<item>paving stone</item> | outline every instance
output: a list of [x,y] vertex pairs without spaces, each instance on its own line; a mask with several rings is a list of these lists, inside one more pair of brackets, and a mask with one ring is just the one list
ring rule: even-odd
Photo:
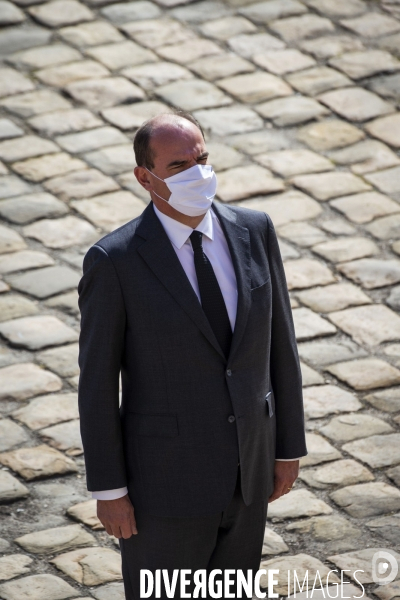
[[129,141],[125,135],[117,129],[113,127],[106,126],[86,131],[57,137],[57,141],[60,145],[63,148],[69,152],[76,153],[88,152],[92,150],[100,149],[105,146],[109,146],[117,144],[123,144]]
[[[318,577],[324,587],[327,585],[328,579],[329,568],[319,560],[307,554],[297,554],[297,555],[275,558],[261,562],[260,568],[268,570],[271,569],[276,569],[278,574],[274,575],[278,582],[273,589],[281,595],[286,595],[289,589],[293,592],[293,583],[288,581],[291,572],[296,571],[297,577],[299,582],[306,581],[307,576],[309,576],[305,585],[306,589],[311,588],[314,580],[316,581]],[[268,576],[263,574],[260,578],[260,586],[264,588],[268,587]],[[335,574],[329,573],[329,583],[340,581]],[[288,495],[274,502],[275,504],[285,498],[291,497],[289,493]],[[295,597],[299,597],[299,592],[296,585]],[[300,491],[291,493],[298,493],[304,490],[299,490]],[[309,491],[308,494],[312,495]]]
[[[18,409],[12,413],[13,418],[27,425],[30,429],[37,430],[66,421],[78,419],[79,415],[77,397],[77,393],[65,393],[63,394],[50,394],[43,396],[39,396],[30,401],[30,403]],[[39,361],[42,362],[42,357],[44,353],[39,354]]]
[[[376,547],[374,548],[368,548],[364,550],[358,550],[328,557],[328,559],[341,569],[349,569],[349,576],[361,583],[371,583],[375,581],[372,573],[373,563],[373,558],[376,553],[384,549]],[[400,554],[390,549],[389,552],[398,564],[400,563]],[[355,576],[356,570],[358,569],[359,575]],[[383,552],[388,552],[385,548]]]
[[255,158],[259,163],[277,173],[283,177],[290,177],[298,174],[311,173],[315,173],[323,171],[327,171],[333,169],[333,165],[330,160],[309,150],[303,149],[292,149],[275,152],[271,152],[258,155]]
[[145,207],[144,202],[128,191],[119,191],[113,193],[97,196],[87,200],[72,201],[71,206],[95,225],[106,231],[111,231],[140,215],[143,211]]
[[302,247],[308,247],[328,239],[326,235],[322,230],[307,223],[297,222],[291,222],[278,227],[277,231],[280,236],[287,239]]
[[39,267],[44,267],[54,265],[54,259],[48,254],[43,252],[27,250],[23,250],[19,252],[14,252],[7,254],[0,255],[0,273],[5,274],[12,273],[16,271],[21,271]]
[[301,341],[309,338],[318,337],[324,335],[329,335],[336,332],[336,328],[332,327],[332,325],[307,308],[296,308],[293,312],[294,323],[297,341]]
[[338,57],[335,57],[329,60],[329,64],[343,72],[350,77],[354,79],[358,79],[371,76],[381,72],[386,72],[395,71],[400,69],[400,62],[388,52],[383,50],[378,50],[368,49],[364,51],[358,51],[346,53]]
[[89,110],[79,108],[66,111],[57,111],[35,117],[29,120],[29,125],[44,135],[51,137],[58,134],[64,134],[89,129],[100,126],[102,124],[101,120],[94,116]]
[[[193,74],[183,66],[171,62],[161,61],[156,63],[151,63],[147,65],[141,65],[134,67],[130,67],[123,70],[122,74],[129,79],[130,79],[140,87],[146,90],[153,90],[153,88],[164,85],[177,80],[184,80],[193,78]],[[134,109],[140,107],[142,103],[131,106]],[[142,104],[151,104],[145,102]],[[120,107],[123,108],[130,108],[128,107]]]
[[395,286],[395,287],[391,289],[390,293],[386,300],[386,303],[394,309],[396,310],[400,310],[400,286]]
[[167,17],[159,19],[153,19],[133,20],[129,22],[121,24],[121,29],[130,37],[131,37],[142,46],[153,49],[170,44],[177,44],[189,40],[196,39],[196,34],[189,28],[174,20]]
[[307,516],[312,516],[322,514],[330,514],[333,510],[326,503],[320,500],[310,491],[303,489],[294,490],[278,499],[268,507],[268,518],[281,520],[289,518],[297,518]]
[[[360,518],[383,514],[398,510],[400,507],[400,491],[389,485],[382,482],[371,482],[357,485],[349,486],[331,493],[330,495],[334,502],[344,509],[347,513],[354,517]],[[346,562],[346,569],[350,562]]]
[[24,317],[0,323],[0,333],[4,337],[12,344],[17,347],[27,348],[31,350],[36,350],[51,345],[60,345],[69,342],[75,341],[79,338],[77,333],[57,318],[53,316],[40,315],[36,316]]
[[4,226],[0,224],[0,255],[6,253],[11,252],[15,252],[23,249],[27,247],[22,237],[15,231],[10,228]]
[[389,194],[397,194],[400,190],[400,167],[396,166],[389,169],[385,169],[374,173],[369,173],[365,175],[365,178],[382,192]]
[[76,289],[69,292],[54,296],[45,301],[45,305],[54,308],[56,308],[77,316],[80,314],[78,303],[78,294]]
[[86,54],[94,58],[107,67],[112,70],[117,70],[129,66],[133,66],[157,61],[156,55],[150,50],[143,48],[134,42],[126,40],[126,41],[92,47],[86,50]]
[[306,482],[308,486],[320,489],[326,489],[332,486],[346,486],[371,481],[375,479],[370,471],[354,460],[348,459],[335,461],[314,469],[301,470],[299,476],[301,480]]
[[0,585],[0,592],[5,600],[41,600],[45,598],[48,600],[64,600],[77,597],[79,592],[62,579],[50,574],[39,574],[23,578]]
[[0,42],[0,55],[5,56],[21,50],[30,48],[36,46],[40,46],[49,42],[51,36],[51,32],[43,28],[32,25],[22,28],[18,27],[10,27],[2,31],[2,34]]
[[308,40],[302,40],[299,44],[301,49],[314,55],[318,59],[323,60],[349,52],[356,51],[364,49],[362,42],[358,39],[347,35],[325,35],[321,37]]
[[239,9],[238,13],[245,16],[259,25],[266,25],[272,20],[305,13],[307,10],[305,6],[296,0],[270,0],[268,1],[258,2],[247,7]]
[[386,471],[386,475],[396,483],[396,485],[399,485],[400,477],[400,467],[395,467]]
[[208,162],[212,165],[214,170],[218,172],[236,166],[241,163],[244,159],[243,155],[227,145],[217,142],[207,142],[207,149],[209,153],[209,158]]
[[[328,384],[323,386],[308,387],[304,392],[304,408],[306,417],[312,419],[321,418],[331,414],[336,414],[340,412],[350,412],[360,410],[362,406],[353,393],[346,391],[335,385]],[[307,456],[304,463],[310,464]],[[319,437],[316,441],[320,442]],[[333,458],[339,458],[337,455]],[[311,441],[315,441],[313,437]]]
[[42,5],[29,8],[28,11],[33,17],[45,25],[52,27],[57,27],[69,25],[92,20],[94,17],[93,13],[87,7],[76,0],[55,0]]
[[372,394],[367,395],[364,399],[377,409],[386,412],[390,413],[394,413],[400,411],[400,389],[394,388],[375,392]]
[[168,45],[157,48],[157,54],[163,58],[184,65],[206,56],[216,55],[222,52],[221,48],[211,41],[203,39],[190,39],[180,43]]
[[372,468],[378,468],[392,466],[400,462],[400,434],[396,433],[392,433],[384,435],[374,435],[360,439],[347,443],[343,446],[344,450],[359,460],[367,464]]
[[357,142],[365,137],[364,133],[359,129],[344,121],[332,119],[333,120],[324,121],[306,126],[302,128],[298,131],[297,138],[317,152],[321,152],[337,148],[341,148]]
[[370,346],[378,345],[383,342],[399,339],[400,335],[400,317],[393,311],[386,306],[381,304],[374,305],[355,307],[335,312],[329,313],[329,319],[353,338],[356,342]]
[[337,514],[326,516],[318,516],[305,520],[297,521],[286,526],[286,531],[293,531],[302,534],[310,535],[317,541],[338,540],[349,537],[356,538],[361,535],[360,529],[356,527],[348,520]]
[[[17,162],[12,165],[13,170],[26,179],[35,182],[39,182],[47,178],[65,174],[70,172],[87,168],[87,165],[82,161],[72,157],[65,153],[57,153],[59,154],[49,155],[30,159],[21,162]],[[67,210],[61,211],[59,209],[56,216],[63,214]],[[42,195],[49,197],[49,194],[45,195]],[[61,207],[61,203],[59,203],[59,208]]]
[[[42,89],[35,91],[26,93],[4,99],[0,102],[0,105],[4,107],[11,112],[21,117],[27,118],[47,112],[55,110],[66,110],[72,108],[71,103],[54,91]],[[58,67],[58,69],[62,69],[64,67]]]
[[378,217],[390,215],[399,212],[400,208],[399,204],[382,194],[373,191],[339,198],[331,201],[330,205],[344,214],[347,218],[356,223],[362,224],[367,223]]
[[275,21],[269,24],[270,29],[281,36],[285,41],[290,42],[309,37],[314,37],[318,35],[334,31],[334,26],[329,19],[328,19],[311,14],[308,14],[297,17],[292,17]]
[[119,104],[133,102],[144,99],[144,92],[137,86],[122,77],[103,77],[105,78],[79,81],[67,85],[66,90],[75,100],[84,104],[94,109],[102,109]]
[[344,17],[350,17],[362,14],[366,9],[365,3],[359,0],[337,0],[334,4],[329,1],[331,0],[306,0],[306,5],[331,18]]
[[8,541],[3,538],[0,538],[0,551],[3,552],[4,552],[9,549],[10,545]]
[[10,289],[10,287],[5,282],[0,279],[0,293],[4,293],[9,291]]
[[18,94],[22,92],[26,92],[34,89],[34,84],[30,80],[21,73],[13,69],[6,67],[0,69],[0,97],[11,96]]
[[171,12],[172,15],[179,20],[195,24],[204,22],[213,19],[229,16],[231,12],[222,2],[213,0],[206,0],[194,4],[190,4],[186,6],[174,8]]
[[287,261],[284,266],[289,290],[307,288],[317,285],[323,285],[331,283],[335,280],[329,268],[319,261],[312,259],[306,258],[292,261]]
[[46,68],[36,72],[35,75],[42,83],[51,86],[63,88],[72,83],[78,81],[106,77],[111,74],[106,68],[97,62],[92,60],[83,60],[76,62],[64,65]]
[[384,260],[368,258],[358,260],[349,262],[338,266],[338,270],[346,276],[367,289],[372,289],[394,284],[400,281],[400,264],[398,260]]
[[[140,127],[143,121],[151,118],[157,115],[165,113],[170,111],[169,107],[162,103],[157,101],[150,101],[124,106],[119,106],[106,109],[101,113],[103,117],[112,124],[121,129],[126,130],[136,129],[136,128]],[[102,150],[102,143],[99,147],[100,151]]]
[[302,378],[302,383],[303,387],[306,387],[314,385],[319,385],[324,383],[323,377],[316,371],[304,363],[300,363]]
[[59,266],[57,265],[40,269],[36,269],[23,274],[10,276],[7,280],[11,286],[19,291],[32,295],[38,298],[47,298],[47,297],[78,286],[80,276],[77,272],[65,266]]
[[0,369],[0,400],[11,400],[22,401],[38,394],[42,394],[51,392],[55,392],[61,389],[62,383],[59,377],[52,373],[43,369],[32,363],[21,363],[7,366]]
[[393,100],[400,101],[400,73],[395,73],[395,74],[380,76],[370,80],[368,83],[368,87],[378,94]]
[[356,237],[348,238],[344,237],[331,240],[317,244],[312,249],[315,253],[334,263],[345,261],[349,261],[371,255],[378,254],[380,251],[377,245],[366,237]]
[[238,167],[227,170],[219,175],[218,182],[218,197],[225,202],[242,199],[257,194],[266,194],[283,190],[284,186],[282,180],[275,178],[268,170],[256,165]]
[[125,188],[134,193],[134,195],[143,200],[147,204],[151,201],[149,192],[146,191],[138,182],[134,174],[131,170],[127,172],[116,177],[116,179],[123,188]]
[[328,313],[337,310],[341,310],[349,306],[367,304],[371,303],[370,298],[356,286],[347,282],[341,282],[329,285],[313,288],[299,292],[296,295],[301,302],[316,312]]
[[24,134],[23,130],[19,127],[12,121],[6,118],[0,118],[0,139],[3,139],[19,137]]
[[[253,56],[254,62],[259,66],[277,75],[281,75],[315,66],[315,60],[295,49],[284,49],[260,53]],[[271,4],[273,0],[268,1],[262,4]],[[258,5],[252,5],[253,7]]]
[[[399,513],[391,516],[383,517],[367,522],[366,525],[371,531],[373,534],[378,535],[384,538],[393,544],[396,544],[400,534],[400,517]],[[383,596],[377,594],[381,598],[383,600]]]
[[96,544],[96,539],[79,524],[66,526],[29,533],[18,538],[14,541],[28,552],[35,554],[51,554],[69,550],[73,548],[88,546]]
[[298,175],[292,178],[292,181],[295,186],[309,193],[313,196],[322,201],[328,200],[334,197],[365,191],[372,188],[360,178],[350,173],[336,171],[327,173]]
[[0,462],[11,469],[16,472],[25,479],[29,481],[36,479],[78,471],[75,462],[58,451],[44,444],[30,448],[22,448],[9,452],[0,454]]
[[263,545],[262,554],[275,555],[285,552],[289,551],[289,548],[281,536],[267,526],[265,529]]
[[158,17],[161,13],[160,9],[152,2],[144,0],[113,4],[101,9],[101,14],[109,20],[118,25],[122,25],[131,21],[134,21]]
[[13,476],[9,472],[4,470],[0,470],[0,499],[1,503],[10,502],[18,499],[25,498],[29,495],[29,490]]
[[81,55],[80,52],[62,43],[56,43],[51,45],[20,51],[8,57],[7,61],[17,66],[32,69],[40,69],[51,66],[67,63],[81,59]]
[[349,340],[344,339],[339,341],[327,340],[321,340],[309,342],[305,342],[298,345],[298,350],[301,358],[318,366],[321,366],[350,359],[367,356],[367,352]]
[[2,452],[10,449],[15,446],[23,444],[29,440],[28,436],[24,429],[9,419],[0,419],[0,451]]
[[81,436],[79,419],[77,419],[42,429],[39,433],[46,443],[60,450],[66,451],[66,454],[72,456],[76,456],[83,453],[83,449]]
[[74,26],[64,27],[57,32],[65,41],[78,47],[85,46],[93,46],[101,44],[123,41],[124,38],[118,30],[109,23],[102,21],[94,21]]
[[178,107],[181,107],[186,110],[195,110],[203,108],[208,108],[216,106],[224,106],[232,103],[232,99],[230,98],[210,82],[203,81],[199,79],[191,79],[186,81],[177,81],[157,88],[156,94],[167,102]]
[[51,153],[59,152],[59,148],[52,141],[43,139],[36,136],[27,135],[16,139],[4,141],[0,143],[0,158],[6,161],[12,162]]
[[202,58],[188,64],[187,66],[198,75],[210,81],[225,77],[230,77],[239,74],[252,72],[256,69],[249,61],[232,53],[225,53]]
[[263,122],[261,118],[251,109],[247,107],[238,105],[228,107],[195,111],[194,115],[206,131],[213,135],[222,136],[253,131],[262,128]]
[[240,75],[218,81],[218,85],[228,92],[244,102],[253,103],[271,99],[276,97],[287,96],[293,93],[291,88],[279,78],[272,74],[256,72],[257,73]]
[[356,87],[348,88],[330,91],[318,97],[318,100],[343,117],[352,121],[365,121],[384,114],[390,113],[394,111],[393,105],[383,100],[378,96],[362,88]]
[[277,38],[267,33],[255,33],[253,34],[242,34],[231,37],[228,41],[228,45],[232,50],[245,58],[251,58],[256,54],[267,51],[285,49],[285,44]]
[[286,126],[295,125],[301,123],[327,115],[330,112],[313,99],[297,96],[291,96],[293,97],[275,99],[257,106],[256,109],[265,119],[270,119],[278,126]]
[[38,310],[37,304],[21,296],[14,294],[7,294],[6,296],[0,297],[0,322],[24,316],[37,314]]
[[125,591],[124,593],[124,587],[122,583],[112,583],[97,587],[91,592],[96,600],[124,600]]
[[342,19],[340,22],[344,27],[363,37],[372,38],[393,33],[400,30],[400,23],[395,19],[383,14],[371,11],[359,17],[352,19]]
[[[18,554],[13,554],[0,557],[0,581],[8,580],[21,575],[29,572],[31,568],[27,567],[32,563],[32,559],[26,555]],[[2,8],[0,3],[0,9]]]
[[93,499],[87,501],[78,503],[71,507],[67,510],[67,514],[71,517],[81,522],[95,530],[105,529],[97,517],[97,501]]
[[200,26],[201,33],[207,37],[211,37],[223,41],[227,41],[232,37],[244,33],[249,33],[256,32],[257,28],[247,19],[242,16],[230,16],[219,19],[217,19],[207,22]]
[[[104,175],[96,169],[89,169],[78,171],[62,176],[53,178],[45,182],[44,187],[50,191],[58,195],[62,200],[67,201],[72,198],[86,198],[98,194],[119,189],[119,187],[113,179]],[[83,238],[79,243],[89,242],[94,232],[86,222],[77,223],[75,217],[69,216],[65,222],[65,226],[69,229],[69,238],[73,235],[75,226],[77,229],[76,234],[80,231],[79,235],[76,235],[76,239]],[[54,221],[47,227],[44,223],[43,226],[48,234],[46,232],[46,239],[52,230],[58,228]],[[30,226],[35,231],[37,230],[35,225]]]
[[10,176],[0,177],[0,198],[2,199],[20,195],[21,194],[29,192],[31,188],[31,186],[22,180],[17,177],[13,175],[8,175]]
[[9,2],[6,0],[1,0],[0,5],[0,25],[3,26],[18,24],[24,21],[26,17],[22,11],[11,2]]
[[67,483],[49,482],[39,482],[31,485],[34,497],[38,499],[42,502],[46,502],[51,496],[52,502],[52,506],[58,511],[64,512],[67,507],[71,505],[71,502],[76,502],[84,499],[88,492],[83,494],[77,491],[75,482]]
[[366,414],[348,414],[335,417],[326,425],[319,429],[322,434],[336,442],[349,442],[358,439],[370,436],[375,436],[379,434],[393,432],[393,428],[386,422],[373,416]]
[[241,202],[240,205],[255,210],[260,210],[269,214],[275,226],[278,227],[286,223],[301,221],[305,221],[316,217],[321,213],[321,209],[317,202],[300,192],[290,190],[290,191],[267,198],[263,197],[253,199]]
[[121,560],[118,553],[108,548],[87,548],[66,553],[55,558],[50,561],[52,563],[63,572],[79,583],[90,586],[117,580],[122,579],[121,568]]
[[292,142],[291,138],[285,131],[281,130],[267,128],[247,133],[238,133],[227,138],[227,142],[234,147],[248,154],[253,156],[263,152],[287,149],[291,146]]
[[371,358],[362,358],[356,360],[337,363],[326,368],[327,370],[338,378],[346,383],[351,387],[357,390],[365,390],[393,385],[400,383],[400,371],[386,362],[379,359]]

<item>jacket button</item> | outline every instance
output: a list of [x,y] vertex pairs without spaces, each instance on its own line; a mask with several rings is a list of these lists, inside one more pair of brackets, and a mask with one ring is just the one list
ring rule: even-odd
[[228,420],[231,424],[232,423],[236,420],[234,415],[230,415],[228,418]]
[[229,376],[233,375],[232,374],[232,373],[231,369],[227,369],[226,371],[226,375]]

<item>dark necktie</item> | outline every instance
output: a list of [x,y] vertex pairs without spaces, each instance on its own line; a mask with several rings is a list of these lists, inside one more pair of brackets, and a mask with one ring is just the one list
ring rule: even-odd
[[194,261],[201,299],[202,308],[226,357],[228,357],[232,336],[232,331],[224,299],[212,266],[208,258],[204,253],[202,243],[202,232],[194,230],[190,236],[191,241],[194,254]]

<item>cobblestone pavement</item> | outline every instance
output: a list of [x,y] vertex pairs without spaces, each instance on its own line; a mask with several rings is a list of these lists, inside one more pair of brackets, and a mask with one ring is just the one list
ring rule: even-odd
[[[31,0],[0,0],[0,112],[0,408],[0,494],[3,538],[0,542],[0,597],[4,600],[123,599],[118,546],[101,528],[85,484],[77,405],[79,319],[76,286],[80,277],[83,254],[93,241],[141,213],[148,200],[133,178],[132,136],[142,120],[177,105],[194,112],[206,131],[212,162],[219,175],[218,199],[269,212],[281,241],[303,369],[309,452],[294,491],[270,506],[262,565],[324,573],[329,569],[363,568],[367,592],[385,600],[399,596],[399,581],[380,588],[371,579],[371,557],[377,547],[400,551],[400,316],[400,131],[400,0],[268,0],[263,2],[204,0],[186,4],[176,0],[144,0],[106,5],[103,0],[54,0],[40,5]],[[285,596],[285,581],[280,579],[279,592]]]

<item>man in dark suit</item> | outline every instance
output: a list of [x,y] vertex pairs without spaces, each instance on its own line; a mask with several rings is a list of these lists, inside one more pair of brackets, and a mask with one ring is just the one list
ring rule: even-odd
[[[140,569],[182,569],[201,570],[252,569],[253,573],[259,568],[268,503],[289,492],[298,474],[299,458],[306,454],[301,377],[289,297],[277,239],[271,219],[265,213],[214,202],[217,177],[207,162],[208,155],[200,126],[190,114],[180,113],[156,117],[143,125],[135,135],[136,177],[152,199],[141,215],[98,241],[87,252],[78,291],[81,314],[79,403],[88,488],[98,500],[98,515],[108,533],[120,538],[126,599],[140,598]],[[119,376],[122,380],[122,402],[119,408]]]

